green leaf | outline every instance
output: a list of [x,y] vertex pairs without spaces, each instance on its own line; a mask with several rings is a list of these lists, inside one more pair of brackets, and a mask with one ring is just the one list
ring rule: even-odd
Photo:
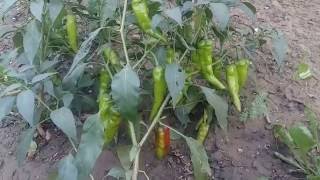
[[58,169],[58,176],[57,180],[78,180],[78,170],[76,166],[75,167],[74,158],[72,155],[73,154],[69,154],[59,162]]
[[63,81],[63,85],[67,87],[68,88],[72,88],[76,86],[80,77],[82,76],[86,67],[87,63],[81,63],[76,66],[76,67],[69,75],[64,77]]
[[273,131],[275,138],[278,138],[281,142],[285,144],[289,147],[292,148],[294,147],[294,143],[293,139],[285,127],[281,125],[277,124],[276,123],[273,127]]
[[316,141],[317,142],[319,143],[319,138],[318,134],[319,128],[319,121],[318,121],[315,113],[309,108],[305,108],[305,109],[304,113],[307,118],[309,124],[309,128],[312,134]]
[[26,27],[26,31],[23,37],[23,43],[24,51],[31,65],[32,65],[35,57],[40,47],[41,38],[42,36],[37,24],[38,23],[34,20],[31,20]]
[[264,176],[260,176],[260,178],[259,176],[257,180],[269,180],[269,178]]
[[152,18],[152,29],[156,29],[158,26],[165,18],[159,14],[155,14]]
[[87,180],[94,166],[97,159],[102,151],[104,141],[103,138],[103,125],[99,118],[99,114],[95,114],[88,117],[83,127],[83,135],[82,133],[80,144],[78,148],[78,152],[76,156],[75,161],[79,171],[78,174],[79,175],[78,179],[81,180]]
[[107,175],[108,176],[115,178],[118,180],[126,178],[125,172],[124,169],[123,169],[119,167],[114,167],[110,169]]
[[0,38],[1,38],[7,34],[16,30],[16,27],[15,27],[11,25],[1,25],[0,28]]
[[216,117],[220,127],[225,131],[227,131],[228,125],[227,117],[228,115],[228,105],[226,101],[218,95],[215,92],[215,90],[205,87],[201,87],[202,90],[205,95],[207,100],[210,105],[214,108]]
[[2,1],[0,5],[1,5],[0,8],[0,17],[2,20],[3,14],[4,16],[6,12],[14,5],[17,0],[6,0]]
[[181,67],[177,64],[167,64],[166,66],[165,73],[165,77],[168,88],[170,95],[172,98],[172,103],[174,107],[175,107],[178,102],[177,102],[182,93],[183,87],[184,89],[185,77],[186,79],[185,73]]
[[0,121],[2,121],[4,117],[10,113],[12,109],[15,99],[15,97],[11,96],[7,96],[9,97],[4,97],[0,98]]
[[121,164],[123,168],[127,171],[130,169],[132,162],[130,160],[130,155],[129,155],[132,148],[133,147],[128,145],[126,146],[118,146],[117,149],[117,154]]
[[22,86],[20,83],[15,83],[13,84],[12,84],[4,89],[0,94],[0,97],[6,96],[6,95],[15,90],[16,90]]
[[308,175],[307,178],[307,180],[320,180],[320,176]]
[[289,132],[291,136],[292,137],[295,144],[302,152],[307,153],[310,149],[314,147],[315,143],[316,144],[314,139],[311,133],[308,128],[304,126],[299,124],[300,125],[296,125],[296,126],[289,129]]
[[44,61],[46,62],[41,63],[40,68],[40,72],[43,73],[49,69],[54,67],[55,65],[59,63],[59,59],[58,61],[59,56],[56,56],[53,60],[49,61]]
[[125,173],[124,169],[117,167],[112,167],[114,168],[110,169],[107,175],[107,177],[109,176],[114,178],[118,180],[125,179],[126,177],[126,171]]
[[209,176],[211,176],[211,171],[210,166],[208,162],[208,159],[207,154],[202,144],[201,144],[196,140],[190,137],[187,137],[185,138],[190,150],[191,154],[191,158],[195,180],[209,180]]
[[34,84],[47,78],[55,74],[58,74],[56,73],[42,73],[44,74],[39,74],[33,77],[32,81],[30,82],[33,84]]
[[277,32],[273,34],[272,39],[272,52],[275,59],[280,69],[282,66],[288,49],[288,45],[286,40],[282,32]]
[[89,36],[81,45],[79,50],[75,56],[73,60],[73,62],[68,72],[64,78],[64,81],[69,78],[69,77],[76,68],[79,63],[85,58],[90,51],[91,47],[93,43],[93,41],[99,33],[102,28],[99,28],[89,34]]
[[106,20],[111,18],[113,17],[115,13],[117,8],[118,8],[119,4],[118,5],[119,1],[117,0],[102,0],[101,18],[101,26],[104,26],[106,22]]
[[312,73],[308,64],[302,63],[301,62],[298,66],[298,70],[297,71],[299,78],[303,80],[308,78],[312,76]]
[[44,0],[32,0],[30,3],[30,11],[35,18],[41,22],[42,20],[42,14],[44,6]]
[[250,3],[251,2],[241,2],[241,5],[240,3],[239,8],[247,14],[251,19],[255,20],[256,18],[256,10],[255,6]]
[[229,22],[230,14],[228,6],[222,3],[210,3],[210,7],[209,7],[213,15],[213,21],[216,23],[220,30],[225,30]]
[[34,93],[30,90],[25,90],[18,94],[16,103],[18,111],[22,116],[29,124],[30,126],[34,126],[36,122],[34,122],[34,118],[35,102],[35,97]]
[[180,7],[173,7],[175,8],[167,9],[164,11],[165,15],[172,19],[176,22],[181,26],[182,26],[182,16],[181,12],[182,14]]
[[73,94],[69,93],[65,94],[64,94],[62,98],[63,99],[63,103],[65,107],[69,107],[71,104],[74,97]]
[[50,0],[50,1],[47,5],[49,13],[49,17],[50,17],[52,23],[54,24],[56,19],[61,12],[63,8],[63,0]]
[[266,101],[267,99],[267,93],[263,92],[259,92],[256,96],[255,98],[250,105],[248,109],[249,110],[246,110],[241,113],[241,118],[239,119],[244,122],[248,120],[255,119],[264,115],[268,114],[268,109]]
[[50,117],[51,119],[57,127],[61,129],[68,137],[75,141],[77,141],[76,133],[76,129],[75,120],[73,115],[70,109],[66,108],[67,107],[63,107],[59,109],[57,109],[55,110],[50,113]]
[[48,81],[45,81],[43,85],[44,85],[44,92],[45,92],[54,97],[56,97],[52,81],[50,80],[46,80]]
[[112,97],[114,100],[121,114],[125,119],[130,121],[134,121],[138,119],[137,117],[138,113],[137,110],[139,102],[140,81],[138,75],[132,69],[130,65],[126,65],[124,68],[113,77],[111,85],[111,91]]
[[21,164],[24,160],[26,156],[28,151],[33,138],[33,134],[34,134],[36,128],[35,127],[28,129],[21,133],[20,140],[17,149],[17,160],[20,167]]

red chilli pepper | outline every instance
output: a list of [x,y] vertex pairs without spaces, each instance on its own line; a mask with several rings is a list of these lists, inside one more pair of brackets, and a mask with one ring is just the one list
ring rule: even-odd
[[156,157],[160,160],[164,158],[168,153],[170,148],[170,129],[166,127],[159,127],[156,131],[156,150]]

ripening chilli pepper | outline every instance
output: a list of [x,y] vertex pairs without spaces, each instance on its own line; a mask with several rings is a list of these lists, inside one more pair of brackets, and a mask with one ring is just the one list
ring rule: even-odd
[[103,49],[103,55],[104,59],[107,64],[109,63],[114,66],[116,66],[120,64],[119,59],[115,51],[110,48],[111,47],[107,47]]
[[77,29],[76,20],[76,16],[70,13],[66,16],[66,22],[67,36],[68,42],[70,46],[71,49],[75,52],[79,51],[78,50],[78,40]]
[[170,129],[166,127],[158,127],[156,130],[155,143],[156,157],[161,160],[162,159],[168,154],[170,147]]
[[142,31],[157,39],[161,40],[161,41],[165,42],[168,40],[158,33],[153,31],[152,29],[151,20],[149,16],[149,11],[146,0],[132,0],[132,8],[138,23]]
[[103,125],[104,129],[104,141],[105,145],[107,145],[113,140],[117,133],[121,122],[121,118],[120,113],[116,111],[113,107],[112,101],[110,96],[109,95],[109,91],[111,79],[107,71],[103,70],[100,73],[100,77],[99,98],[99,115]]
[[239,87],[239,89],[241,89],[245,86],[248,76],[248,70],[250,62],[248,59],[240,59],[240,60],[236,62],[237,71],[238,75]]
[[225,87],[224,85],[214,74],[212,66],[212,56],[213,42],[210,40],[203,40],[198,43],[197,57],[198,56],[201,70],[200,70],[205,79],[212,85],[220,89],[225,89]]
[[209,131],[210,125],[208,122],[208,116],[206,111],[205,109],[202,117],[200,121],[201,121],[200,125],[199,126],[197,135],[197,139],[199,143],[203,144],[207,136]]
[[239,94],[239,87],[238,74],[236,66],[237,65],[231,64],[227,66],[226,72],[226,76],[229,89],[229,92],[233,100],[234,105],[235,105],[237,110],[240,112],[241,112],[241,104]]
[[164,68],[160,67],[162,66],[158,66],[153,69],[153,86],[154,90],[153,94],[154,96],[152,108],[150,115],[150,120],[153,120],[157,113],[166,95],[166,84],[164,72]]

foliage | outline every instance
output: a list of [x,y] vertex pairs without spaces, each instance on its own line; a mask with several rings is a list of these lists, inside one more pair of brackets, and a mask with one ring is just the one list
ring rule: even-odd
[[286,128],[281,125],[274,125],[274,136],[287,146],[292,154],[293,158],[285,156],[275,151],[275,155],[282,160],[294,166],[300,170],[307,175],[308,180],[316,179],[320,179],[320,161],[318,153],[320,141],[319,140],[319,122],[316,117],[315,113],[310,110],[311,109],[306,108],[305,112],[305,116],[307,117],[308,122],[308,126],[301,124],[297,124],[290,128]]
[[[99,106],[99,84],[108,82],[99,82],[97,77],[101,71],[107,72],[112,78],[111,84],[102,89],[112,100],[112,110],[119,113],[129,129],[132,146],[117,149],[123,167],[110,171],[108,175],[136,179],[139,168],[139,155],[141,148],[155,127],[159,126],[159,122],[164,109],[172,109],[179,120],[182,131],[191,121],[189,115],[201,104],[200,108],[210,105],[213,109],[219,126],[226,132],[228,127],[229,94],[224,90],[213,89],[208,81],[216,77],[224,88],[225,70],[227,65],[236,63],[239,58],[250,58],[269,38],[273,44],[273,50],[276,61],[280,67],[284,60],[287,48],[283,35],[275,30],[265,30],[255,31],[252,26],[235,23],[230,15],[232,8],[240,8],[254,21],[256,10],[252,3],[235,0],[224,0],[194,1],[188,0],[166,1],[151,1],[137,0],[133,1],[103,0],[73,1],[51,0],[33,0],[26,3],[30,19],[18,25],[7,25],[0,28],[0,39],[12,35],[15,47],[0,56],[0,120],[10,116],[11,111],[17,111],[25,121],[28,127],[23,134],[18,150],[18,158],[20,162],[24,159],[37,127],[48,121],[52,122],[69,138],[74,150],[59,163],[58,179],[87,179],[99,154],[103,149],[103,136],[106,123],[102,124]],[[140,130],[141,118],[140,112],[145,111],[142,107],[150,107],[147,100],[153,97],[150,76],[151,69],[158,65],[163,66],[168,92],[152,122],[147,122],[148,127],[147,131]],[[208,179],[211,173],[204,147],[186,133],[186,135],[181,134],[189,146],[196,179]],[[206,59],[205,64],[193,62],[191,56],[198,49],[197,44],[205,39],[210,45],[207,57],[199,56]],[[259,108],[266,110],[258,96],[247,116],[252,118],[261,114]],[[76,114],[91,114],[84,123],[80,141],[77,135],[78,116]],[[5,21],[7,12],[14,6],[16,0],[7,0],[2,6],[0,15]],[[119,57],[119,62],[104,57],[105,48],[113,49],[112,56]],[[174,56],[170,61],[166,60],[168,51]],[[142,5],[133,8],[134,3]],[[204,74],[202,68],[211,75]],[[117,147],[122,147],[120,141]]]
[[240,121],[245,122],[248,120],[250,120],[258,118],[262,116],[264,116],[268,114],[268,109],[266,99],[267,101],[267,93],[261,92],[257,94],[254,100],[253,100],[248,108],[240,114]]

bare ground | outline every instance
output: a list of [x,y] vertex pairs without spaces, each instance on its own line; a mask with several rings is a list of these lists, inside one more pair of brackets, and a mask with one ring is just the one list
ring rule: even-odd
[[[270,122],[278,122],[290,125],[304,120],[304,104],[310,107],[320,116],[320,87],[319,83],[320,55],[320,1],[316,0],[305,1],[301,0],[268,0],[262,1],[254,0],[253,4],[257,7],[257,24],[262,25],[270,24],[285,33],[289,46],[289,53],[282,73],[276,73],[276,64],[272,58],[270,48],[264,48],[262,53],[258,53],[255,60],[257,88],[268,93],[269,117]],[[258,119],[250,121],[244,125],[239,122],[236,116],[230,118],[231,126],[228,134],[229,142],[226,141],[219,129],[212,129],[205,145],[210,159],[210,164],[213,168],[216,179],[235,180],[255,180],[259,177],[269,177],[269,179],[282,180],[300,179],[297,175],[291,174],[290,171],[293,167],[287,165],[272,156],[274,151],[281,151],[273,137],[266,119]],[[23,123],[16,121],[2,122],[0,133],[0,173],[3,180],[47,179],[48,175],[56,169],[57,163],[71,148],[67,141],[58,131],[52,130],[53,137],[51,141],[40,143],[40,147],[35,159],[26,161],[20,168],[16,164],[16,148],[19,135],[23,128]],[[172,147],[172,151],[165,161],[159,161],[154,158],[151,144],[143,153],[141,164],[151,179],[192,179],[190,172],[191,166],[186,146],[179,142],[175,142]],[[114,164],[118,164],[117,158],[109,151],[105,151],[98,160],[93,174],[97,180],[103,179],[104,175]],[[301,81],[294,80],[295,72],[300,62],[306,62],[312,67],[315,77],[307,80]],[[8,40],[1,42],[0,50],[2,51],[10,47]],[[247,93],[253,93],[250,88]]]

